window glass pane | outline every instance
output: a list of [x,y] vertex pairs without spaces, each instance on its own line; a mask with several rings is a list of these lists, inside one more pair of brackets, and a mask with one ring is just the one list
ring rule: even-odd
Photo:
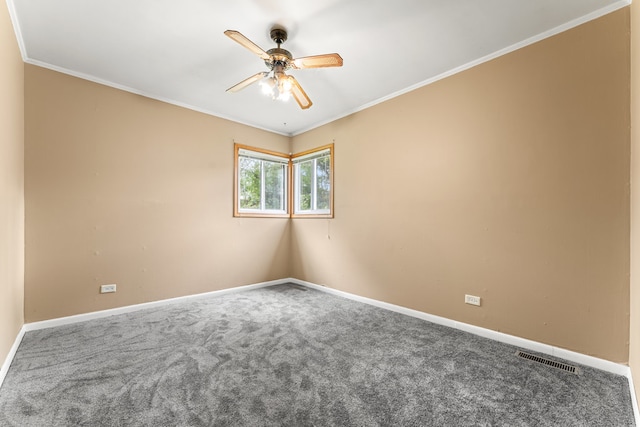
[[282,164],[265,161],[264,163],[265,173],[265,209],[270,210],[284,210],[285,197],[284,190],[286,167]]
[[330,209],[330,156],[325,156],[320,158],[316,159],[317,202],[316,210],[326,210]]
[[240,190],[239,191],[239,207],[242,209],[260,209],[261,205],[261,160],[244,157],[240,157],[238,161],[240,174],[239,181]]
[[312,210],[312,193],[313,171],[313,160],[302,162],[297,165],[298,167],[299,180],[298,203],[299,210]]
[[290,155],[270,151],[234,144],[236,176],[234,182],[234,217],[289,217],[289,210]]
[[[288,155],[243,145],[235,144],[235,170],[234,217],[296,217],[297,215],[310,217],[326,217],[333,218],[332,206],[333,194],[332,182],[333,170],[333,144],[328,145],[294,155]],[[293,189],[288,188],[291,182]]]

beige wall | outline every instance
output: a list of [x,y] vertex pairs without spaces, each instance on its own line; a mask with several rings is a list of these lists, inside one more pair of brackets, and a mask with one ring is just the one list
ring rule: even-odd
[[638,217],[640,213],[640,6],[634,2],[631,7],[631,28],[632,32],[631,43],[631,123],[631,185],[631,292],[630,348],[629,361],[633,375],[636,388],[636,395],[640,401],[640,221]]
[[0,160],[0,365],[3,363],[23,323],[24,268],[24,114],[23,93],[24,87],[23,64],[5,1],[0,6],[0,95]]
[[[292,225],[293,277],[618,362],[628,362],[629,312],[629,9],[625,9],[294,138],[293,152],[335,140],[335,220],[295,220]],[[483,297],[480,309],[463,303],[465,293]]]
[[[25,141],[26,236],[25,318],[28,322],[255,283],[289,276],[289,225],[286,219],[232,219],[233,141],[284,151],[288,150],[289,138],[223,120],[33,66],[27,65],[25,69],[26,134]],[[118,293],[99,295],[99,285],[118,284]]]
[[[585,25],[291,139],[276,135],[31,66],[26,66],[26,258],[25,311],[27,322],[291,276],[622,363],[628,361],[629,307],[629,9],[624,9]],[[336,218],[331,220],[232,219],[232,161],[233,141],[283,151],[299,151],[336,140]],[[465,292],[483,297],[480,309],[462,304]],[[117,294],[98,295],[99,284],[118,283]]]

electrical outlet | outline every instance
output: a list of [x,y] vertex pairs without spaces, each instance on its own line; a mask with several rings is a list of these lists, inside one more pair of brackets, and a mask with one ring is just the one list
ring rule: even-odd
[[101,285],[100,289],[100,293],[115,293],[116,291],[116,284],[108,284],[106,285]]
[[479,306],[481,305],[481,299],[479,296],[465,295],[465,303],[468,304]]

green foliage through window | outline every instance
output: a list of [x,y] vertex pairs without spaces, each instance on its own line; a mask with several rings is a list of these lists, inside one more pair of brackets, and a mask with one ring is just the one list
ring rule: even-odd
[[236,147],[237,155],[237,206],[234,214],[245,212],[251,213],[285,215],[287,214],[287,196],[288,158],[275,156],[266,152],[256,151]]
[[[333,217],[332,206],[333,195],[332,188],[332,178],[333,144],[292,156],[237,144],[235,144],[236,168],[234,199],[234,216],[277,216],[281,217],[296,216],[319,217]],[[288,198],[291,193],[293,198],[292,213],[290,211]],[[290,193],[289,186],[290,181],[293,185],[293,191]],[[290,165],[293,165],[293,172],[290,177]]]
[[297,158],[294,156],[293,163],[294,171],[295,205],[294,214],[305,214],[326,215],[331,213],[331,149],[327,148],[305,154]]
[[261,203],[261,171],[262,161],[256,159],[244,157],[239,157],[240,185],[240,209],[260,209]]

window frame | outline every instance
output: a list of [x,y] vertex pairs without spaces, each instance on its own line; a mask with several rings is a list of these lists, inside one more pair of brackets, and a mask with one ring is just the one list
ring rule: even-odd
[[[289,155],[273,151],[235,143],[234,146],[234,185],[233,204],[234,206],[233,217],[265,217],[290,218],[290,205],[291,189],[290,191],[291,160]],[[275,164],[280,163],[285,165],[285,174],[283,184],[284,210],[255,209],[240,209],[240,157],[249,157],[264,161],[270,162]],[[240,151],[247,151],[256,154],[252,156],[243,156]],[[264,179],[262,179],[261,200],[263,200],[264,194]],[[264,177],[264,169],[261,168],[262,178]],[[282,159],[282,163],[273,158]]]
[[[290,200],[292,201],[291,214],[291,218],[334,218],[334,144],[332,143],[319,147],[315,148],[291,155],[291,165],[290,169],[291,179],[291,193]],[[319,153],[328,151],[329,163],[329,208],[327,213],[325,210],[312,210],[308,212],[301,212],[298,210],[299,202],[298,196],[299,175],[295,166],[308,160],[315,160],[325,156]],[[312,185],[312,193],[317,194],[317,185]],[[317,179],[316,171],[314,168],[313,182],[315,183]],[[317,197],[312,197],[313,201],[317,203]]]
[[[241,144],[234,142],[233,217],[246,217],[295,218],[334,218],[334,144],[332,143],[294,154],[286,154],[274,151]],[[283,181],[284,189],[284,210],[240,209],[240,157],[247,157],[285,165],[285,176]],[[300,202],[295,195],[299,184],[296,175],[294,165],[304,162],[308,159],[312,160],[325,156],[319,153],[328,151],[329,163],[329,207],[328,212],[315,210],[308,212],[299,212],[296,208]],[[264,178],[262,178],[261,201],[264,196]],[[240,151],[247,151],[255,154],[250,156],[242,155]],[[314,183],[318,177],[314,169]]]

